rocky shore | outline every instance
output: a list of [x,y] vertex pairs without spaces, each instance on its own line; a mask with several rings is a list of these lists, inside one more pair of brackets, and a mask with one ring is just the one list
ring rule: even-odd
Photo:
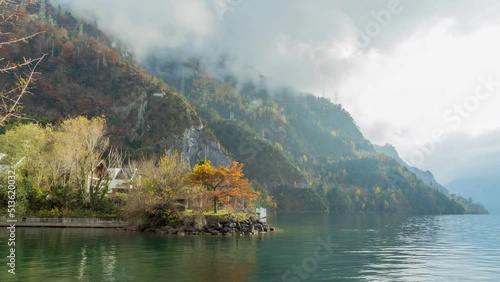
[[234,218],[206,218],[204,224],[196,224],[195,221],[187,222],[179,226],[173,226],[167,225],[156,228],[148,228],[143,231],[165,234],[169,234],[182,236],[185,235],[200,235],[204,234],[211,235],[232,235],[237,236],[262,234],[263,233],[273,232],[277,230],[258,219],[251,217],[244,220],[238,220]]

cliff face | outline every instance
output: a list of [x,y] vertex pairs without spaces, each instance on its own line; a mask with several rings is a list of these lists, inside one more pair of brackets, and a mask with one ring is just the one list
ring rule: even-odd
[[180,152],[187,162],[192,166],[202,160],[207,159],[211,161],[212,165],[217,166],[228,166],[231,162],[231,161],[226,152],[215,138],[207,133],[202,125],[198,126],[193,126],[190,128],[186,129],[183,135],[170,150],[174,149]]
[[267,187],[272,188],[282,187],[291,188],[308,188],[309,184],[307,180],[301,172],[287,159],[282,150],[277,148],[264,139],[259,137],[242,123],[240,122],[225,120],[218,120],[209,123],[210,127],[218,137],[223,146],[229,151],[236,160],[245,164],[243,171],[249,178],[261,183],[265,183]]

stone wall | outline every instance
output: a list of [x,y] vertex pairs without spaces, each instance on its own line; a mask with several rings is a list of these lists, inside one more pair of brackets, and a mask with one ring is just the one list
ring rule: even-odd
[[16,227],[62,227],[85,228],[120,228],[127,227],[127,222],[120,218],[112,217],[32,217],[28,216],[17,219],[17,222],[8,222],[5,216],[0,217],[0,226],[4,227],[14,223]]

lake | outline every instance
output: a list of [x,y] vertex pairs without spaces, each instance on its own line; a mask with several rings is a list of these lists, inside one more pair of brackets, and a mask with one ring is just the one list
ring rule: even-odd
[[18,228],[16,232],[16,276],[7,272],[7,230],[3,228],[0,239],[3,261],[0,274],[0,281],[196,281],[204,282],[218,281],[500,281],[500,215],[420,216],[408,216],[388,214],[374,215],[359,214],[355,215],[303,214],[269,214],[269,223],[279,228],[280,232],[250,237],[203,236],[182,237],[102,229]]

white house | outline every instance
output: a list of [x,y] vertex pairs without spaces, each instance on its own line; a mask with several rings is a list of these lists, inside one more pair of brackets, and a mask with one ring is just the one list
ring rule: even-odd
[[108,194],[114,193],[118,191],[125,191],[131,189],[132,187],[131,181],[135,179],[136,173],[136,169],[126,168],[107,168],[104,162],[100,162],[93,171],[88,177],[87,188],[89,190],[91,185],[97,185],[100,179],[109,181],[109,187]]

